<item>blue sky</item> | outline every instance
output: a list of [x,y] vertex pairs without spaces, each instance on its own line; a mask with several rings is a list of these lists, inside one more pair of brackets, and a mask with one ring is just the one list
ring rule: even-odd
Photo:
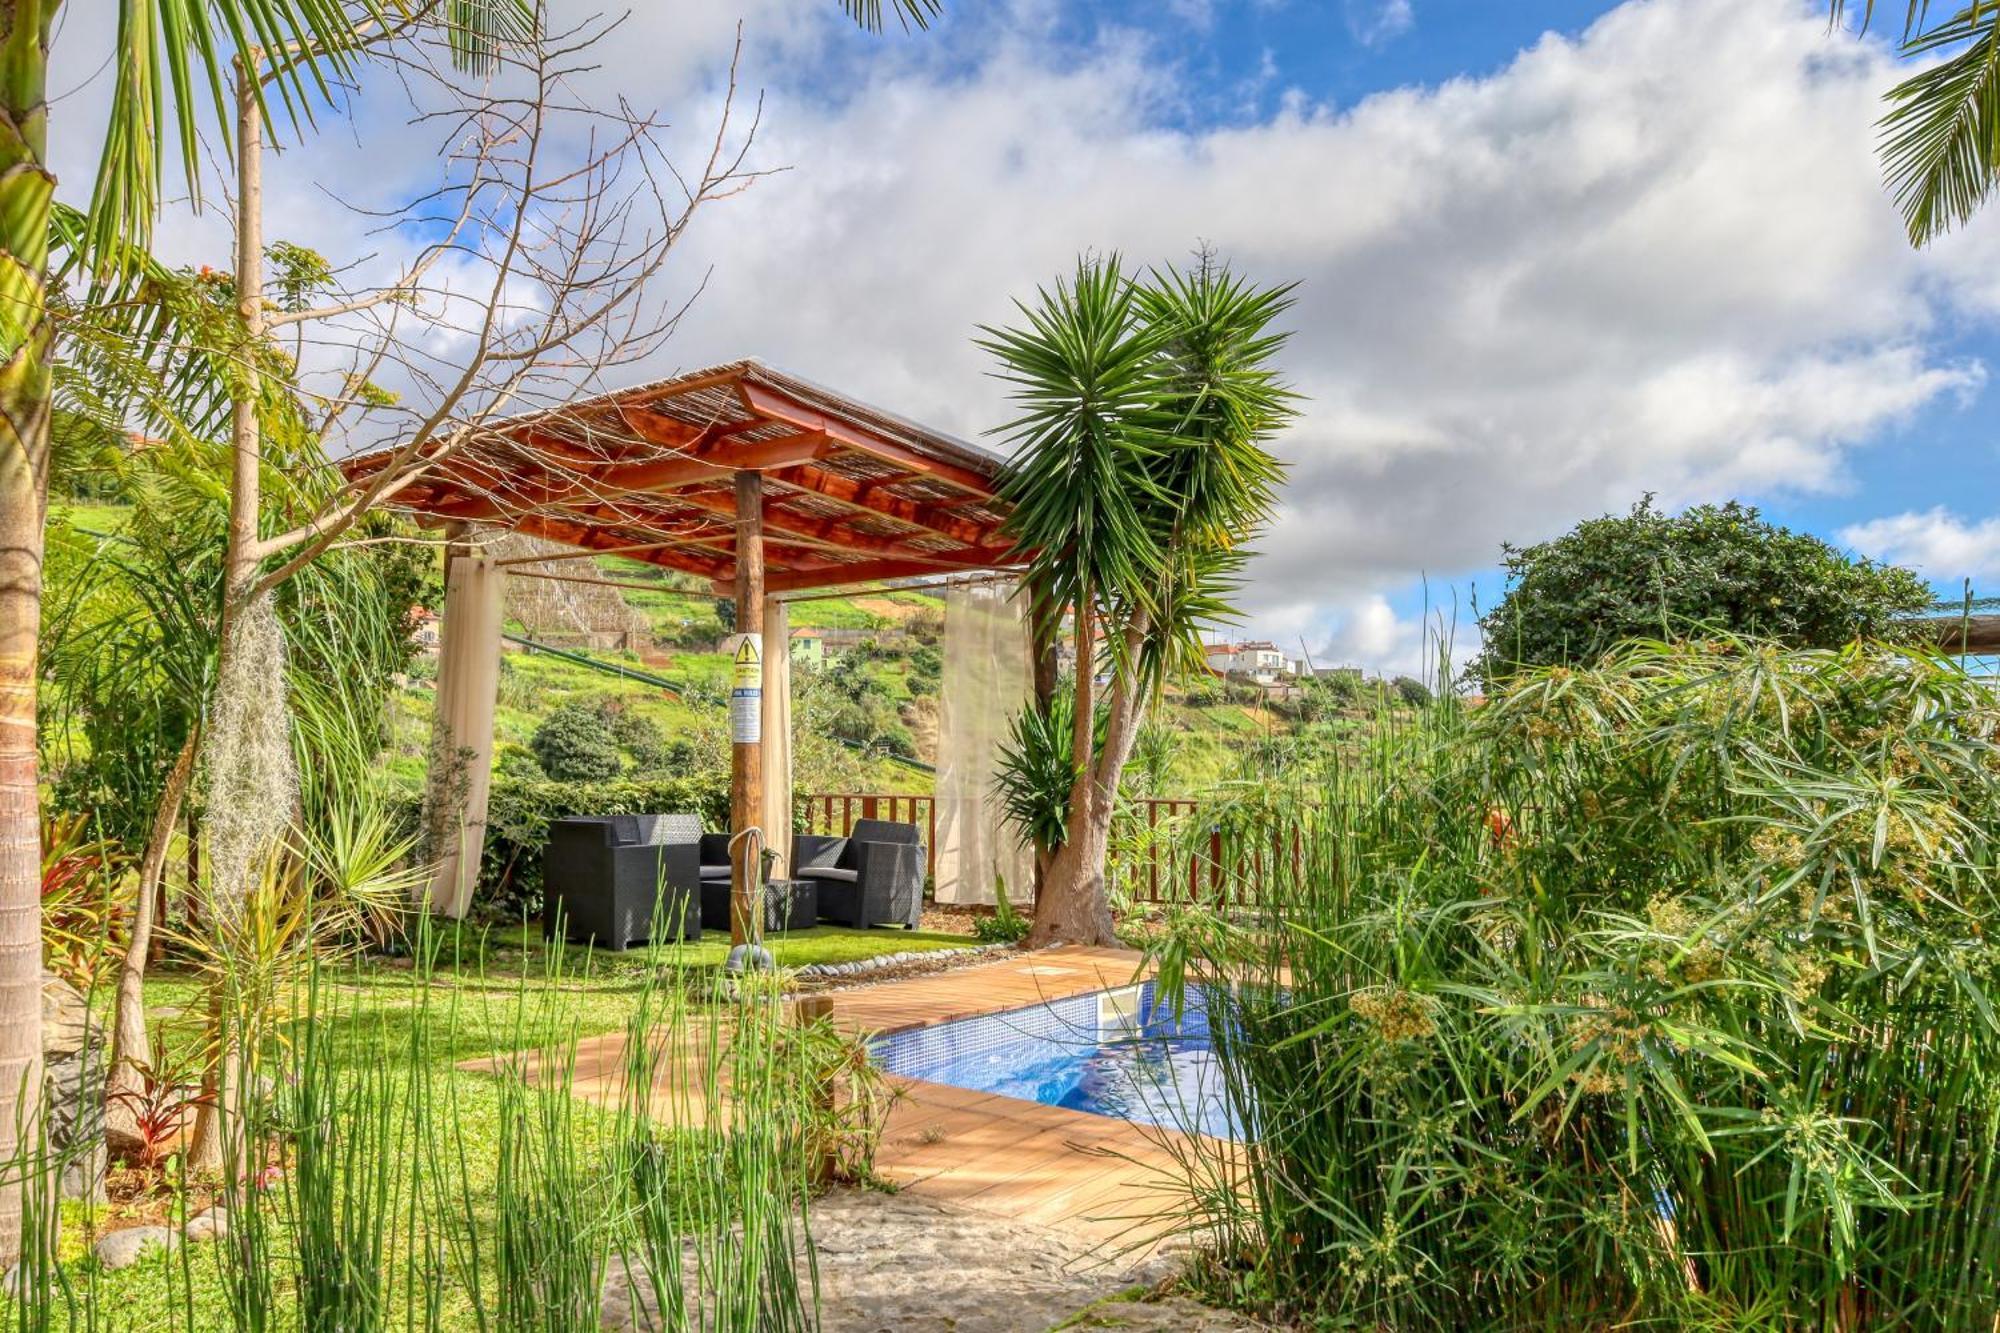
[[[1279,447],[1292,476],[1244,597],[1250,630],[1330,660],[1401,671],[1421,663],[1423,598],[1493,601],[1500,544],[1538,542],[1652,491],[1668,506],[1734,498],[1863,553],[1910,562],[1945,591],[1967,576],[2000,592],[1994,369],[2000,368],[2000,206],[1923,254],[1905,244],[1871,147],[1882,91],[1909,70],[1880,40],[1827,30],[1823,0],[1118,0],[951,0],[935,32],[866,37],[842,22],[831,0],[737,0],[735,6],[664,4],[635,11],[577,92],[658,106],[687,150],[706,140],[739,19],[745,36],[740,85],[764,95],[753,164],[781,170],[701,214],[655,286],[661,302],[701,293],[661,354],[620,371],[627,382],[751,354],[972,438],[1006,419],[1006,405],[971,337],[1089,250],[1170,263],[1204,241],[1258,280],[1300,283],[1286,368],[1307,402]],[[438,152],[393,88],[364,84],[352,120],[272,164],[269,232],[382,271],[405,258],[369,216],[331,207],[321,181],[340,181],[339,203],[389,208],[435,180]],[[80,8],[58,36],[56,85],[91,95],[109,36]],[[204,263],[218,253],[218,216],[164,222],[162,248]],[[64,180],[90,174],[57,143]]]
[[[1753,313],[1769,275],[1747,270],[1739,294],[1716,293],[1714,351],[1751,360],[1734,392],[1772,395],[1802,362],[1819,362],[1825,388],[1791,389],[1833,403],[1848,392],[1877,399],[1819,412],[1800,405],[1766,420],[1744,407],[1743,456],[1772,455],[1769,466],[1729,466],[1726,419],[1693,468],[1651,438],[1647,420],[1595,422],[1622,439],[1619,462],[1589,484],[1509,515],[1484,513],[1477,525],[1499,539],[1537,541],[1575,520],[1659,490],[1669,504],[1743,497],[1778,519],[1871,555],[1915,562],[1941,593],[1955,596],[1963,577],[2000,591],[2000,436],[1987,369],[2000,361],[1993,292],[1957,292],[1967,250],[1989,253],[1995,220],[1982,220],[1946,263],[1903,249],[1866,153],[1849,154],[1821,181],[1765,177],[1754,151],[1737,164],[1736,200],[1770,189],[1769,220],[1744,213],[1744,248],[1783,266],[1785,228],[1800,228],[1807,249],[1824,207],[1828,230],[1865,229],[1877,258],[1850,243],[1817,300],[1835,314],[1815,324],[1808,311],[1743,350],[1726,320],[1732,300]],[[1718,46],[1767,40],[1794,53],[1802,121],[1829,82],[1851,82],[1842,105],[1854,147],[1866,148],[1876,92],[1900,69],[1879,41],[1826,30],[1824,11],[1809,5],[1747,0],[1737,9],[1653,0],[1624,5],[1566,0],[1513,4],[1451,0],[1172,0],[1162,3],[1015,6],[951,16],[936,35],[899,39],[936,81],[976,84],[1008,42],[1033,42],[1039,68],[1070,71],[1103,63],[1106,50],[1137,48],[1154,79],[1169,69],[1168,86],[1141,92],[1132,137],[1166,134],[1184,142],[1239,130],[1253,134],[1290,118],[1337,120],[1401,98],[1429,98],[1449,83],[1485,91],[1514,80],[1525,49],[1543,45],[1586,53],[1595,23],[1663,17],[1684,42],[1651,46],[1667,96],[1656,127],[1641,112],[1627,128],[1640,140],[1656,133],[1664,176],[1703,172],[1704,157],[1674,158],[1674,96],[1719,98],[1716,117],[1699,132],[1727,134],[1728,98],[1761,94],[1738,76],[1706,85],[1697,67]],[[1340,605],[1263,604],[1251,622],[1284,640],[1382,665],[1410,659],[1410,625],[1426,601],[1498,593],[1498,542],[1489,539],[1481,555],[1459,541],[1401,550]],[[1838,287],[1843,269],[1896,273],[1896,309],[1884,318],[1843,318]],[[1620,291],[1605,288],[1603,310],[1583,310],[1614,343],[1657,312],[1619,314]],[[881,77],[842,63],[827,102],[844,107],[873,93]],[[1698,325],[1661,353],[1697,362],[1708,352]],[[1558,431],[1525,454],[1562,471],[1567,443]],[[1307,283],[1301,313],[1317,321],[1341,293]],[[1774,167],[1787,151],[1785,114],[1757,113],[1779,132],[1761,147]],[[1712,235],[1722,287],[1734,247],[1727,227]],[[861,37],[839,43],[856,63],[881,58]],[[1181,208],[1200,227],[1207,200],[1188,195]],[[1427,484],[1449,493],[1458,483],[1442,465]],[[1538,161],[1524,155],[1521,187],[1532,191]],[[1353,632],[1368,615],[1399,632]],[[1293,484],[1324,486],[1333,479],[1304,471]],[[1873,281],[1856,307],[1883,300]],[[1589,223],[1550,215],[1551,230]],[[1411,517],[1418,523],[1441,507],[1423,503]],[[1756,19],[1783,30],[1777,39],[1756,30]],[[1929,387],[1895,396],[1927,373]]]

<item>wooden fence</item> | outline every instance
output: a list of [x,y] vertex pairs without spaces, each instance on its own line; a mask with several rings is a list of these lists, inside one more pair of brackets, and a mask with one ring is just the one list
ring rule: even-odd
[[[1109,872],[1131,901],[1151,903],[1220,894],[1225,883],[1221,865],[1223,842],[1220,830],[1188,827],[1198,816],[1199,802],[1188,798],[1144,798],[1132,801],[1114,825]],[[936,804],[928,795],[888,793],[819,793],[802,797],[809,832],[846,836],[856,819],[878,819],[917,824],[924,829],[929,871],[935,872],[936,842]]]
[[856,819],[877,819],[918,825],[923,829],[927,860],[927,873],[934,873],[936,853],[936,805],[933,797],[926,795],[886,793],[819,793],[801,797],[806,813],[806,830],[815,834],[846,837]]

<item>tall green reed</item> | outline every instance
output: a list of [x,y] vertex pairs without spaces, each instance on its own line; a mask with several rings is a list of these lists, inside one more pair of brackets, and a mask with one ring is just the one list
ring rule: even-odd
[[1284,831],[1297,855],[1267,859],[1255,906],[1230,918],[1195,908],[1176,914],[1163,956],[1184,974],[1226,970],[1239,981],[1214,1032],[1218,1058],[1245,1103],[1248,1140],[1234,1153],[1195,1149],[1188,1206],[1216,1243],[1209,1275],[1231,1297],[1278,1311],[1402,1327],[1990,1327],[1999,1307],[2000,1029],[1987,988],[2000,965],[1989,942],[2000,818],[2000,701],[1949,662],[1876,646],[1807,654],[1719,643],[1635,646],[1593,670],[1538,672],[1476,710],[1451,701],[1414,720],[1380,719],[1355,750],[1322,762],[1312,785],[1248,794],[1222,815],[1226,864]]
[[[555,947],[513,975],[488,975],[489,952],[477,934],[411,919],[405,968],[395,972],[350,953],[300,952],[298,969],[280,968],[261,952],[242,967],[219,952],[203,961],[204,994],[218,1003],[202,1034],[230,1051],[227,1084],[243,1091],[223,1125],[227,1170],[212,1184],[227,1221],[220,1238],[177,1245],[166,1262],[134,1271],[166,1287],[167,1327],[182,1329],[596,1329],[603,1289],[622,1282],[641,1291],[639,1327],[736,1331],[817,1327],[817,1272],[807,1215],[828,1161],[865,1176],[880,1109],[850,1040],[793,1018],[781,977],[751,978],[720,989],[713,974],[685,970],[665,946],[599,977],[596,958]],[[18,1330],[106,1327],[94,1301],[103,1275],[59,1261],[53,1204],[35,1215],[24,1294],[5,1309]],[[579,1036],[577,998],[630,996],[621,1050]],[[205,1182],[169,1172],[171,1225],[184,1227]],[[864,1091],[836,1099],[831,1086],[852,1081]],[[286,924],[287,938],[315,936],[304,924]]]
[[620,1168],[629,1188],[636,1236],[625,1274],[649,1302],[658,1328],[787,1333],[818,1328],[817,1271],[808,1218],[817,1167],[838,1128],[830,1105],[815,1095],[825,1068],[825,1032],[801,1032],[792,1020],[777,978],[751,975],[738,981],[723,1005],[696,1008],[694,978],[657,967],[628,1024],[617,1132]]

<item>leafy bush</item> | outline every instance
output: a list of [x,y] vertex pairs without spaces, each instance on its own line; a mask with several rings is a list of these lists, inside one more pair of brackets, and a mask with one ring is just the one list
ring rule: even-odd
[[1072,730],[1075,707],[1074,687],[1064,687],[1051,695],[1046,710],[1027,705],[1010,720],[1010,739],[1002,743],[993,781],[1003,803],[1004,817],[1021,837],[1040,853],[1054,853],[1066,842],[1069,794],[1077,771],[1072,756]]
[[1456,705],[1378,718],[1368,754],[1291,791],[1265,784],[1215,812],[1229,866],[1263,855],[1263,881],[1224,886],[1265,902],[1248,922],[1186,909],[1160,949],[1167,993],[1196,976],[1230,975],[1230,1022],[1210,1025],[1236,1113],[1253,1130],[1235,1158],[1193,1152],[1192,1200],[1216,1235],[1215,1289],[1317,1327],[1991,1328],[2000,1295],[2000,1022],[1991,1000],[2000,947],[1988,925],[2000,900],[2000,701],[1951,662],[1878,645],[1801,652],[1732,644],[1629,646],[1588,671],[1536,670],[1477,710]]
[[622,763],[617,741],[603,709],[593,704],[573,700],[557,707],[538,726],[529,745],[546,777],[559,782],[594,782],[614,777],[621,771]]
[[935,693],[940,685],[941,678],[942,658],[938,648],[923,644],[919,644],[908,651],[909,679],[912,690],[928,693]]
[[114,843],[91,836],[90,821],[82,815],[44,817],[41,824],[40,918],[44,966],[79,989],[88,992],[110,961],[115,959],[129,930],[118,889],[127,864]]
[[1410,676],[1404,675],[1394,677],[1391,687],[1396,697],[1404,704],[1413,707],[1424,707],[1432,702],[1432,693],[1429,687],[1422,681]]
[[1741,634],[1793,646],[1826,647],[1892,633],[1898,614],[1926,609],[1933,601],[1928,587],[1908,570],[1851,558],[1815,537],[1767,523],[1755,508],[1738,504],[1696,506],[1674,516],[1654,510],[1650,495],[1627,514],[1588,520],[1554,541],[1524,548],[1506,547],[1507,594],[1480,623],[1485,649],[1470,667],[1472,676],[1492,686],[1523,666],[1591,663],[1625,640]]
[[689,752],[689,747],[671,742],[657,722],[639,713],[623,701],[607,701],[603,708],[603,713],[610,731],[617,745],[632,761],[634,769],[640,772],[652,772],[664,769]]

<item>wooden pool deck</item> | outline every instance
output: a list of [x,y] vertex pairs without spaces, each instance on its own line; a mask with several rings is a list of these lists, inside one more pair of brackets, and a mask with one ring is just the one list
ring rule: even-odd
[[[1111,1247],[1156,1248],[1174,1228],[1161,1220],[1174,1208],[1180,1172],[1176,1152],[1194,1148],[1183,1134],[1097,1115],[891,1075],[896,1092],[876,1159],[876,1174],[914,1195],[1012,1220],[1053,1227]],[[855,1036],[880,1034],[1013,1010],[1131,983],[1145,975],[1140,954],[1116,949],[1057,947],[927,975],[823,992],[834,1023]],[[571,1079],[575,1095],[607,1103],[620,1096],[625,1037],[614,1034],[580,1043]]]
[[[1178,1166],[1169,1144],[1183,1136],[1113,1118],[892,1075],[901,1095],[892,1108],[875,1164],[879,1175],[916,1195],[1015,1220],[1052,1226],[1107,1243],[1149,1245],[1159,1241],[1157,1215],[1173,1207]],[[834,1022],[856,1035],[887,1033],[1030,1006],[1129,984],[1144,976],[1141,954],[1115,949],[1060,947],[928,976],[831,994]]]

